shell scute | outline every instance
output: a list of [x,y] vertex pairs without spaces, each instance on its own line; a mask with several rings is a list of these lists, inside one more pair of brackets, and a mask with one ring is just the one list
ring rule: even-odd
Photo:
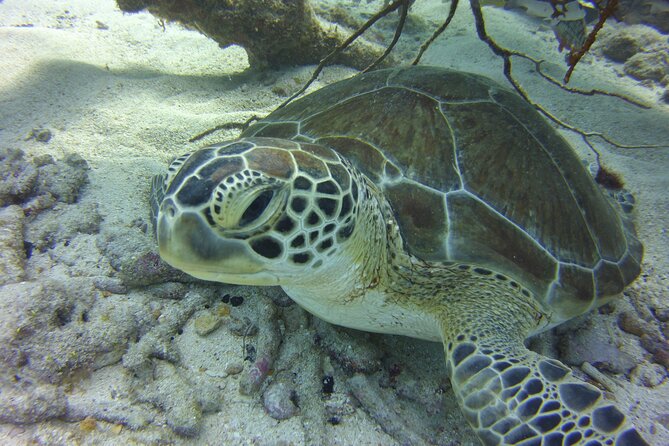
[[595,283],[596,293],[598,297],[610,296],[622,292],[626,284],[618,265],[609,261],[603,260],[597,266],[594,270]]
[[[304,120],[301,128],[303,132],[324,137],[344,137],[353,138],[381,151],[381,156],[392,161],[404,170],[404,175],[411,179],[443,191],[456,189],[460,187],[459,177],[455,169],[455,156],[452,133],[435,100],[429,97],[410,90],[398,88],[385,88],[380,90],[355,96]],[[383,171],[375,166],[373,170],[382,174]],[[358,167],[369,168],[363,161]]]
[[394,204],[394,208],[398,222],[402,229],[403,236],[414,251],[416,256],[425,260],[438,260],[446,258],[446,252],[444,244],[444,236],[447,231],[446,222],[444,218],[445,208],[443,195],[407,180],[399,183],[387,186],[385,191],[390,201]]
[[632,226],[602,193],[570,146],[536,110],[511,90],[481,76],[432,67],[413,67],[374,71],[325,87],[284,107],[247,129],[242,136],[287,136],[295,141],[310,141],[334,149],[369,177],[386,195],[395,212],[408,252],[426,260],[474,263],[515,279],[531,290],[539,300],[556,310],[557,318],[565,319],[593,306],[601,297],[616,293],[637,276],[643,251]]
[[450,226],[448,239],[449,257],[487,266],[522,280],[535,293],[544,294],[555,275],[557,265],[555,259],[521,228],[510,224],[499,214],[469,194],[457,192],[448,196],[447,203]]
[[388,85],[418,91],[431,96],[440,101],[470,101],[489,100],[488,90],[491,84],[481,77],[460,72],[446,71],[437,67],[423,67],[420,73],[410,70],[402,70],[389,77]]
[[289,152],[284,150],[262,147],[258,147],[245,155],[249,168],[261,171],[278,178],[287,179],[291,177],[293,173],[293,161]]
[[589,309],[594,301],[595,291],[594,279],[592,270],[579,267],[574,265],[560,264],[559,266],[558,279],[552,293],[550,302],[562,317],[569,317],[581,314]]

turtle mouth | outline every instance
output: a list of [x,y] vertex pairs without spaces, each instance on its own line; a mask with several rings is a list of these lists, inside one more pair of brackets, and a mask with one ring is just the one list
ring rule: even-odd
[[269,275],[266,271],[265,265],[255,258],[249,246],[245,241],[221,237],[197,212],[178,212],[168,200],[164,205],[157,222],[157,238],[160,255],[168,264],[193,276],[206,280],[222,281],[223,277],[227,283],[237,283],[236,278],[246,277],[245,281],[251,281],[252,277],[261,273],[263,280],[267,280]]

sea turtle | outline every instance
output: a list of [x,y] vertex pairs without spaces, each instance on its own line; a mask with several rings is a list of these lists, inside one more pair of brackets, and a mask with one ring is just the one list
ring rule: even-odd
[[451,383],[465,416],[484,444],[561,445],[646,445],[625,417],[596,387],[577,380],[566,365],[526,349],[524,339],[609,301],[639,274],[642,250],[631,223],[619,213],[614,202],[604,195],[565,140],[529,105],[510,90],[482,76],[434,67],[421,66],[373,71],[327,86],[274,112],[245,130],[237,140],[212,145],[178,158],[153,183],[152,206],[160,254],[166,262],[198,278],[234,284],[282,286],[286,293],[308,311],[331,323],[374,332],[398,334],[443,342]]

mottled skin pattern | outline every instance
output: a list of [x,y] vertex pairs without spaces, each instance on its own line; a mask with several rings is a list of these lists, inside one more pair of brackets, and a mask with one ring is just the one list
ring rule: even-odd
[[[617,290],[636,276],[641,246],[635,240],[632,227],[618,218],[613,226],[581,211],[596,237],[597,255],[584,249],[582,257],[554,260],[546,283],[541,280],[541,273],[512,274],[525,264],[516,262],[512,254],[478,250],[480,262],[472,262],[457,242],[478,233],[458,228],[457,215],[440,216],[448,222],[446,233],[426,234],[411,233],[422,222],[406,220],[413,201],[430,200],[420,193],[437,193],[434,188],[408,182],[408,177],[419,178],[411,165],[396,157],[371,156],[367,147],[375,146],[362,136],[361,129],[373,134],[379,128],[337,126],[337,116],[311,120],[312,132],[306,131],[308,119],[329,110],[322,97],[293,104],[294,109],[271,115],[246,132],[240,140],[216,144],[174,160],[166,175],[156,177],[153,184],[152,209],[162,259],[198,278],[247,285],[281,285],[292,298],[310,312],[332,323],[380,333],[396,333],[445,343],[447,369],[464,414],[484,444],[544,445],[642,445],[647,444],[600,390],[573,377],[568,367],[524,348],[524,339],[604,301],[609,292]],[[474,197],[465,165],[457,165],[458,181],[442,181],[442,201],[457,203],[463,196]],[[380,72],[374,76],[402,76],[415,97],[414,87],[407,79],[421,78],[423,82],[442,81],[455,72],[419,68]],[[577,198],[581,192],[589,206],[604,209],[610,205],[595,187],[596,196],[589,197],[590,186],[576,175],[568,189]],[[360,78],[336,84],[322,94],[360,97]],[[560,226],[537,223],[535,228],[558,231],[543,237],[557,244],[548,253],[556,259],[570,252],[558,243]],[[363,155],[342,148],[342,141],[313,129],[320,125],[336,127],[335,132],[350,139]],[[392,115],[402,103],[392,88],[388,96],[374,87],[375,101],[382,100]],[[573,277],[587,277],[596,285],[573,301],[564,297],[565,289],[589,289]],[[550,158],[559,165],[573,161],[558,147]],[[515,245],[531,254],[548,248],[528,247],[524,238]],[[585,262],[584,275],[559,272]],[[391,182],[418,192],[409,198],[398,189],[393,192]],[[617,276],[603,274],[605,263],[621,270]],[[444,246],[431,251],[430,240],[444,240]],[[499,215],[514,215],[514,202]],[[608,252],[606,261],[596,259],[602,252]],[[453,134],[467,141],[467,132]],[[512,192],[523,184],[505,186]],[[462,75],[466,86],[472,75]]]

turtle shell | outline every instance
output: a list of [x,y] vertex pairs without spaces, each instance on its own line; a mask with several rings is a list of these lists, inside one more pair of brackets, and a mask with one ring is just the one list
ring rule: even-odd
[[620,215],[614,203],[606,197],[568,144],[537,111],[517,94],[485,77],[441,68],[424,66],[383,70],[367,73],[327,86],[276,111],[247,129],[241,137],[262,136],[313,142],[330,147],[348,159],[378,185],[392,205],[408,251],[420,259],[441,262],[464,262],[474,264],[484,273],[507,275],[523,284],[560,319],[566,319],[604,302],[604,298],[620,292],[640,271],[642,248],[630,223]]

